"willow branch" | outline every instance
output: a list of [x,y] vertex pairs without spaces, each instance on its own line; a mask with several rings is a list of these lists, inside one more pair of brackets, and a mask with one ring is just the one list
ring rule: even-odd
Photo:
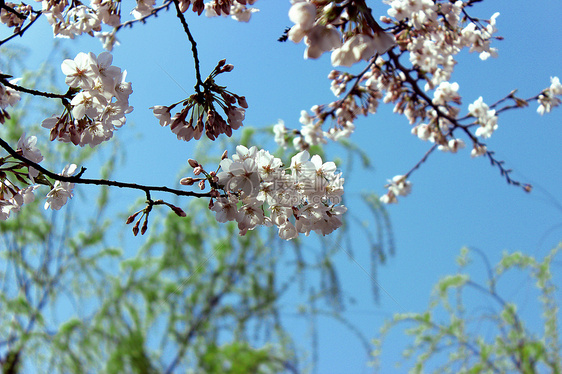
[[154,191],[170,193],[179,196],[186,196],[202,198],[205,197],[211,197],[211,193],[201,193],[174,189],[164,186],[150,186],[133,183],[122,182],[111,180],[82,178],[81,176],[86,170],[84,167],[76,176],[65,176],[57,174],[32,161],[21,155],[10,146],[4,139],[0,138],[0,146],[6,150],[11,156],[38,170],[44,175],[54,180],[79,184],[91,185],[108,186],[131,189],[140,190],[149,196],[151,191]]

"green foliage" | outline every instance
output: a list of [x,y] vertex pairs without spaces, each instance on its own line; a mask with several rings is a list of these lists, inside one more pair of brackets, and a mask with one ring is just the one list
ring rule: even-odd
[[[415,339],[403,353],[405,359],[413,359],[411,373],[433,372],[438,373],[560,373],[562,369],[562,354],[558,325],[558,300],[550,269],[553,258],[562,247],[562,243],[541,261],[519,252],[504,255],[494,269],[488,268],[489,278],[485,286],[475,282],[467,274],[459,273],[445,277],[435,286],[433,299],[428,310],[422,313],[397,314],[381,329],[381,337],[375,340],[374,364],[378,365],[382,356],[382,343],[385,337],[400,324],[406,323],[411,326],[404,332]],[[511,269],[527,272],[535,281],[543,311],[544,332],[541,336],[528,330],[518,312],[515,304],[504,300],[496,288],[504,274]],[[493,313],[467,314],[464,293],[472,289],[485,296],[488,301],[492,302]],[[467,249],[463,249],[457,261],[463,270],[470,262]],[[486,334],[481,336],[482,324],[486,324]],[[443,310],[447,318],[443,318]]]

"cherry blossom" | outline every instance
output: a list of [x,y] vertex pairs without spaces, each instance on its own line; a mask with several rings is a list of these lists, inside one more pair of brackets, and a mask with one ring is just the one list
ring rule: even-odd
[[[312,147],[349,137],[354,131],[358,117],[376,114],[381,103],[393,105],[394,112],[405,117],[413,135],[432,144],[426,154],[411,170],[388,181],[386,194],[379,199],[387,204],[411,193],[410,177],[435,149],[455,154],[469,144],[471,157],[487,156],[511,184],[529,187],[509,178],[509,172],[481,140],[492,137],[498,127],[498,116],[505,110],[527,106],[532,101],[538,101],[537,113],[544,115],[562,103],[562,85],[558,77],[551,77],[550,86],[526,101],[515,96],[515,91],[490,106],[480,97],[463,109],[458,83],[452,81],[457,55],[463,51],[476,52],[481,60],[499,56],[493,44],[496,39],[498,12],[485,19],[469,16],[469,9],[478,1],[420,0],[384,0],[378,19],[365,0],[341,1],[293,0],[287,16],[293,25],[281,39],[304,44],[304,59],[316,59],[329,52],[332,66],[363,65],[355,73],[352,69],[334,70],[328,75],[330,89],[336,98],[331,101],[302,111],[299,119],[300,129],[291,130],[280,120],[273,128],[275,143],[286,149],[289,143],[298,151],[288,166],[267,151],[253,147],[238,146],[231,158],[224,155],[217,170],[208,172],[202,165],[190,161],[195,177],[181,178],[180,185],[212,189],[205,197],[210,197],[209,208],[214,211],[219,222],[236,221],[241,235],[260,226],[276,226],[280,237],[287,240],[314,232],[325,236],[342,225],[344,181],[333,162],[324,163],[318,155],[310,156]],[[258,9],[251,7],[257,0],[184,0],[172,1],[138,0],[130,5],[114,0],[92,0],[88,4],[77,1],[36,0],[41,4],[41,12],[26,4],[3,3],[0,21],[18,33],[42,14],[52,26],[55,37],[74,38],[79,35],[97,36],[109,51],[117,44],[117,33],[123,28],[144,23],[174,5],[192,46],[196,72],[195,92],[183,100],[167,105],[155,105],[150,108],[162,127],[168,127],[182,141],[198,140],[204,135],[213,141],[223,134],[230,136],[243,125],[248,107],[245,97],[234,93],[215,81],[218,75],[234,69],[222,59],[205,79],[201,77],[197,49],[183,13],[190,9],[199,16],[205,11],[206,17],[227,16],[241,22],[249,22]],[[44,120],[41,125],[50,130],[50,139],[93,147],[113,137],[115,131],[126,123],[126,115],[134,109],[128,104],[133,86],[127,80],[127,72],[113,65],[113,57],[108,51],[98,54],[81,52],[73,59],[63,60],[61,67],[68,89],[66,94],[43,94],[63,101],[62,111]],[[6,219],[34,196],[35,180],[43,182],[54,174],[42,175],[29,164],[43,161],[36,137],[23,134],[18,143],[15,172],[0,179],[0,219]],[[9,76],[0,74],[0,123],[11,117],[5,110],[19,101],[21,92],[30,92]],[[72,197],[74,184],[55,179],[44,207],[58,210]],[[186,212],[163,201],[153,201],[147,192],[148,205],[144,210],[133,231],[146,232],[148,214],[153,205],[167,205],[180,216]],[[77,170],[74,164],[66,167],[62,174],[66,178]],[[142,230],[138,225],[144,216]]]
[[554,107],[558,106],[562,103],[561,99],[556,96],[562,96],[562,85],[558,77],[551,77],[551,85],[546,89],[539,95],[538,100],[540,105],[537,109],[537,112],[542,115],[551,111]]
[[[47,200],[45,203],[44,207],[46,210],[50,208],[53,210],[59,210],[66,204],[68,199],[73,197],[73,193],[74,183],[56,181],[51,190],[47,195]],[[77,164],[70,164],[65,167],[62,172],[61,175],[65,177],[68,177],[73,175],[77,168]]]
[[131,112],[133,108],[128,102],[132,90],[131,83],[125,81],[127,73],[118,67],[112,65],[113,56],[108,52],[102,52],[97,56],[92,53],[87,53],[80,52],[74,60],[68,59],[62,63],[61,70],[66,76],[65,82],[71,87],[78,90],[70,102],[70,109],[66,108],[62,116],[54,116],[43,121],[42,126],[51,130],[51,140],[58,139],[64,142],[70,142],[81,146],[88,145],[92,147],[110,139],[116,129],[124,125],[126,121],[125,115]]
[[254,146],[249,148],[239,145],[231,158],[224,158],[220,163],[220,173],[207,173],[203,167],[194,160],[189,160],[196,176],[205,175],[205,178],[184,178],[179,182],[184,185],[192,185],[198,181],[209,180],[217,198],[211,199],[210,208],[215,214],[218,222],[236,221],[241,235],[262,225],[267,226],[274,225],[278,227],[280,237],[287,240],[293,239],[300,233],[307,235],[314,231],[321,235],[327,235],[342,225],[341,216],[346,210],[344,206],[340,205],[344,181],[333,162],[324,163],[319,155],[310,156],[307,150],[292,156],[290,168],[286,168],[280,159],[272,155],[267,151]]
[[410,181],[406,180],[406,176],[402,175],[398,175],[389,180],[387,185],[388,191],[385,195],[381,196],[380,201],[387,204],[392,203],[398,203],[397,196],[406,196],[411,193],[412,185]]

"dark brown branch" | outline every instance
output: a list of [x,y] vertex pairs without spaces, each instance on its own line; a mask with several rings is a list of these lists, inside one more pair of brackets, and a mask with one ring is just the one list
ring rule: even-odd
[[424,163],[426,162],[430,155],[432,153],[437,149],[438,145],[439,144],[434,144],[424,155],[417,164],[413,167],[404,175],[404,179],[408,179],[410,175],[411,174],[416,170]]
[[177,11],[177,15],[181,22],[185,32],[187,35],[192,47],[192,52],[194,60],[196,73],[196,77],[197,83],[196,81],[195,89],[198,94],[201,94],[200,87],[203,86],[203,83],[200,72],[200,64],[198,56],[197,48],[197,44],[190,31],[188,25],[182,12],[181,11],[180,6],[178,0],[173,0]]
[[151,13],[144,16],[138,19],[127,21],[119,25],[114,28],[114,32],[115,32],[122,28],[127,27],[133,27],[133,24],[140,22],[143,23],[149,18],[153,16],[157,18],[158,12],[159,12],[164,9],[168,10],[168,9],[172,2],[172,0],[169,0],[164,2],[161,6],[154,8]]
[[180,196],[186,196],[202,198],[205,197],[211,197],[211,193],[200,193],[175,189],[163,186],[150,186],[133,183],[122,182],[110,180],[81,178],[81,176],[86,169],[82,168],[78,175],[74,176],[63,176],[46,169],[40,165],[32,161],[21,155],[11,147],[4,139],[0,138],[0,146],[6,150],[11,156],[19,160],[36,169],[49,178],[63,182],[92,185],[107,186],[140,190],[144,192],[149,196],[151,191],[156,191],[169,193]]
[[[470,125],[461,125],[458,118],[454,118],[443,112],[440,106],[433,103],[433,100],[419,87],[418,82],[411,74],[412,70],[408,69],[400,63],[400,56],[395,53],[391,48],[387,53],[397,69],[404,73],[405,81],[409,83],[413,91],[413,93],[422,99],[432,108],[436,111],[438,117],[448,120],[453,126],[444,137],[451,136],[455,129],[461,129],[471,140],[475,145],[483,145],[470,130]],[[500,174],[505,177],[508,184],[522,187],[525,192],[531,191],[531,185],[522,183],[511,178],[510,176],[511,170],[507,169],[503,166],[504,162],[496,159],[492,151],[486,151],[486,154],[493,166],[497,166],[500,170]],[[357,4],[359,4],[359,8],[363,10],[363,16],[371,28],[376,31],[381,28],[371,14],[371,9],[367,7],[364,0],[357,0]],[[424,163],[428,157],[438,146],[434,144],[427,153],[423,157],[405,176],[407,177]],[[496,115],[509,109],[520,107],[516,104],[507,106],[497,110]],[[495,106],[510,98],[517,101],[514,96],[514,91],[501,100],[493,105]],[[528,100],[538,100],[538,95],[530,99]]]
[[0,0],[0,8],[6,10],[6,11],[15,15],[19,18],[23,20],[25,20],[27,17],[24,15],[18,12],[14,9],[13,8],[8,6],[5,4],[5,0]]
[[42,13],[41,11],[38,11],[28,24],[17,32],[6,38],[0,41],[0,46],[17,36],[23,36],[23,35],[28,28],[39,18]]
[[40,91],[27,88],[11,83],[10,83],[6,77],[1,77],[0,82],[4,85],[13,89],[17,91],[27,93],[32,95],[45,97],[49,98],[68,99],[72,99],[72,96],[68,92],[65,94],[58,94]]

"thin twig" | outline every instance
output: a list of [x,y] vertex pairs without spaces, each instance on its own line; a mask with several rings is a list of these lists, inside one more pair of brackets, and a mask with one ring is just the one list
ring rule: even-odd
[[133,25],[134,24],[139,22],[144,23],[148,18],[153,17],[151,16],[157,17],[159,11],[163,10],[164,9],[168,9],[170,5],[172,2],[172,0],[167,0],[160,6],[155,8],[148,14],[140,18],[132,20],[127,21],[119,25],[114,28],[114,32],[120,31],[118,30],[125,27],[132,27]]
[[182,12],[181,11],[180,6],[178,0],[173,0],[177,11],[177,15],[181,22],[185,32],[186,33],[191,44],[195,67],[196,73],[196,79],[197,81],[195,87],[197,94],[201,94],[200,87],[203,86],[203,83],[200,72],[200,64],[198,56],[197,48],[197,44],[190,31],[188,25]]
[[434,144],[424,155],[417,164],[413,167],[404,175],[403,179],[408,179],[411,173],[412,173],[419,168],[422,164],[426,162],[431,153],[432,153],[437,149],[438,145],[439,144]]

